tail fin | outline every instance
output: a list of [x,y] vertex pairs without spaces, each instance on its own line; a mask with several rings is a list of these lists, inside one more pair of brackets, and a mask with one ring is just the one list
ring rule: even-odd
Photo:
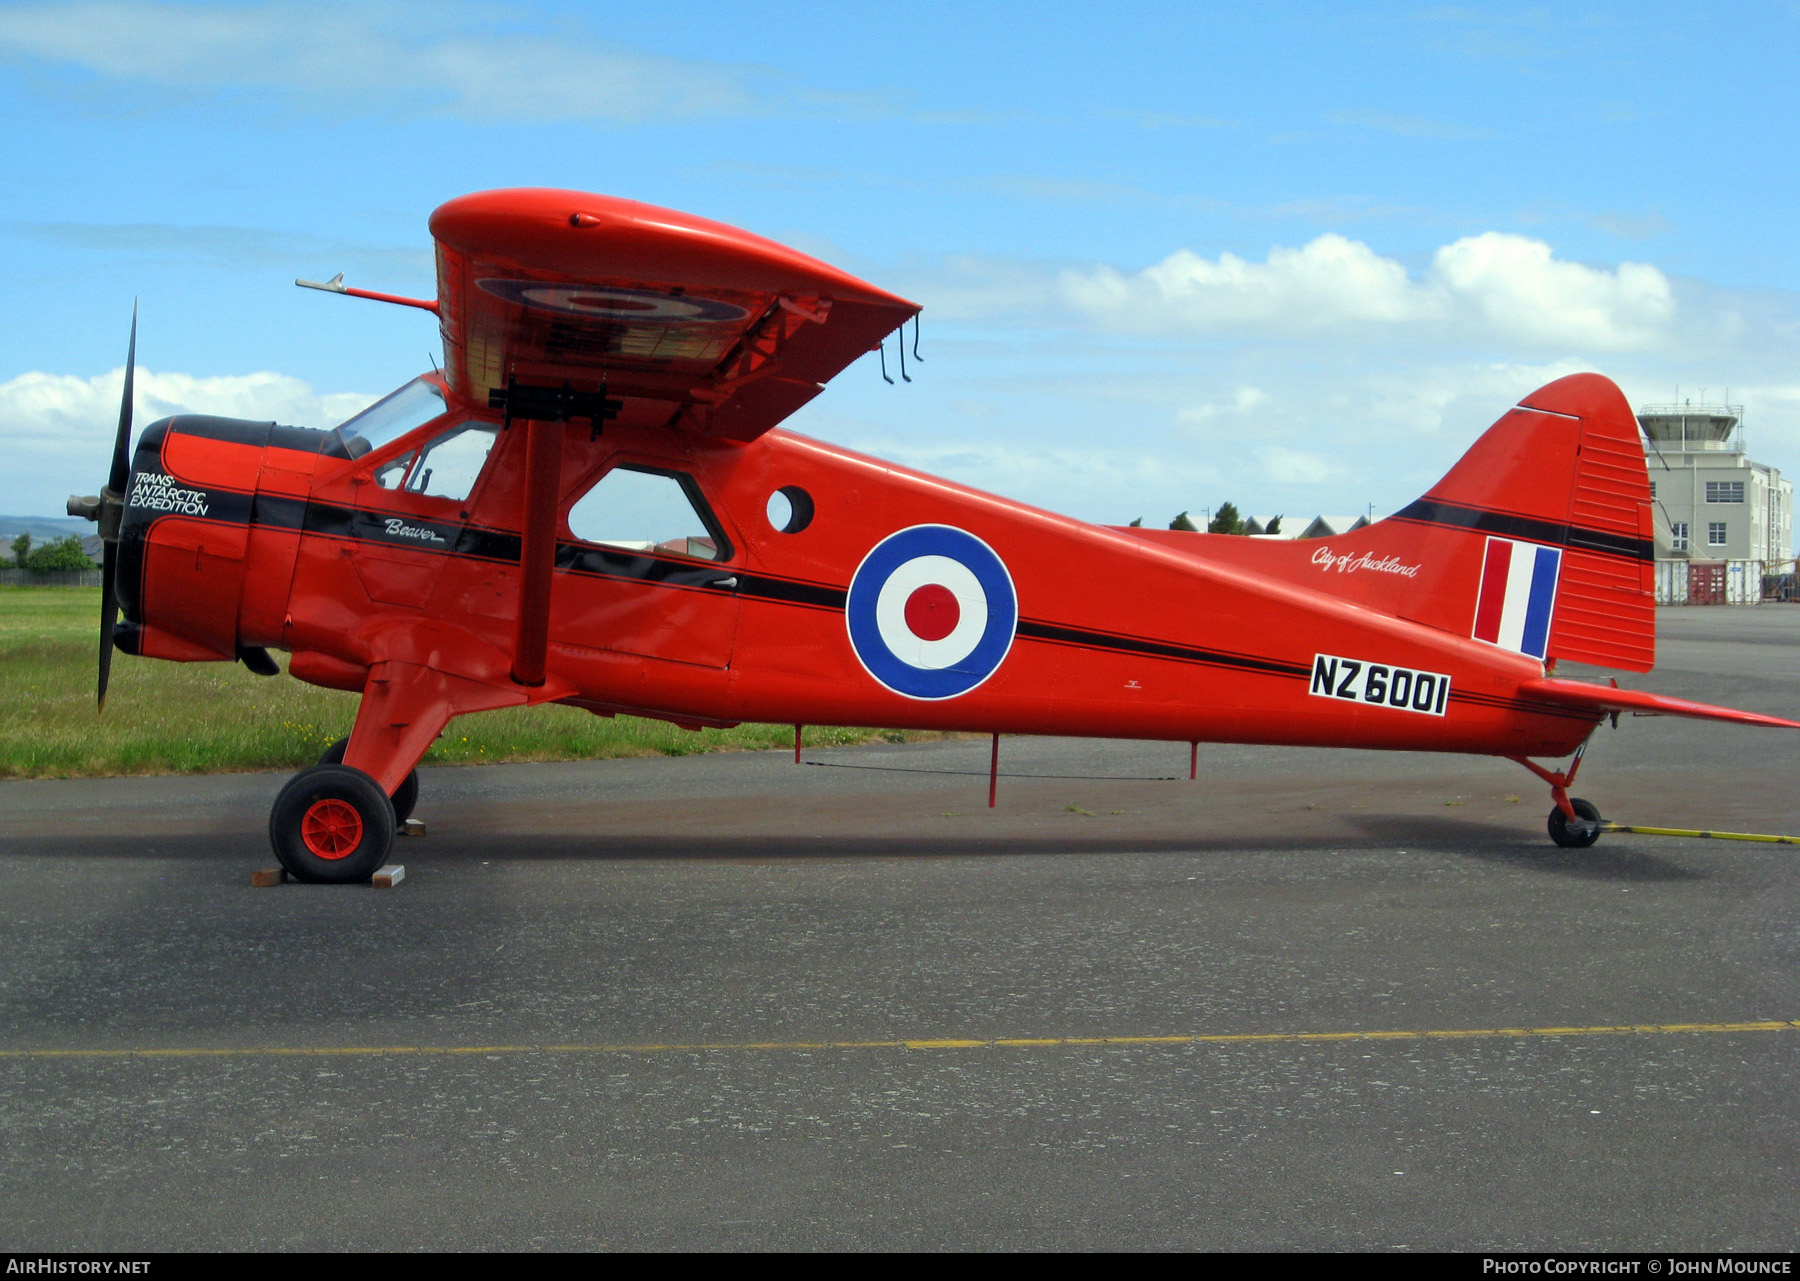
[[1653,532],[1647,471],[1636,420],[1618,386],[1597,374],[1578,374],[1558,380],[1529,395],[1491,427],[1430,492],[1389,519],[1410,529],[1410,547],[1443,549],[1399,611],[1402,615],[1548,660],[1563,659],[1634,671],[1649,671],[1655,660]]

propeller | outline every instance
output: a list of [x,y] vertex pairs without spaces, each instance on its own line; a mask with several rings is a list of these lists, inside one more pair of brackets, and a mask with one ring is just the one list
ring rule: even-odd
[[69,514],[97,521],[102,542],[102,601],[97,690],[97,706],[103,711],[109,679],[114,629],[118,615],[118,602],[116,593],[117,549],[126,488],[129,477],[129,445],[132,422],[137,314],[138,304],[134,298],[131,331],[119,419],[107,484],[98,497],[71,496],[67,506]]

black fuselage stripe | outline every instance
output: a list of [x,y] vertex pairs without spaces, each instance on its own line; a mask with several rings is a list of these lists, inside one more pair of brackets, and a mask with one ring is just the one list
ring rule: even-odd
[[1145,638],[1120,635],[1022,619],[1017,626],[1017,635],[1029,639],[1093,649],[1100,649],[1305,679],[1310,678],[1310,666],[1177,644]]
[[811,582],[740,573],[738,594],[765,600],[841,612],[847,607],[847,589]]
[[1654,561],[1654,541],[1624,534],[1440,502],[1421,498],[1395,514],[1391,519],[1466,529],[1643,561]]

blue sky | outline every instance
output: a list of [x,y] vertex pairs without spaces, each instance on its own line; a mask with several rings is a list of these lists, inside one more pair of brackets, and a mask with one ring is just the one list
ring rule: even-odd
[[659,5],[196,4],[140,2],[0,5],[0,149],[9,179],[0,190],[0,449],[0,512],[47,515],[100,482],[132,296],[142,297],[140,420],[185,408],[325,426],[424,367],[437,342],[430,316],[293,289],[296,274],[404,293],[431,292],[429,210],[463,191],[510,185],[570,186],[675,206],[789,241],[923,303],[925,365],[916,384],[889,389],[868,361],[850,368],[790,426],[1091,520],[1160,520],[1228,498],[1257,512],[1392,510],[1423,490],[1519,395],[1561,373],[1595,368],[1618,379],[1634,403],[1700,392],[1745,401],[1753,453],[1800,472],[1800,283],[1795,6],[1078,5]]

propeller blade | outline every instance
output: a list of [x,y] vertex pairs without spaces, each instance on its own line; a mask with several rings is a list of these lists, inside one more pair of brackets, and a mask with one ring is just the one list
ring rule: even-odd
[[[103,712],[110,673],[114,628],[119,613],[116,592],[117,554],[116,521],[109,527],[103,525],[103,536],[111,529],[114,536],[105,538],[102,545],[102,600],[97,689],[97,706]],[[133,414],[135,351],[138,303],[135,298],[119,420],[107,487],[102,500],[122,504],[129,475],[129,445]]]
[[132,423],[136,332],[138,304],[135,298],[119,422],[111,464],[109,487],[122,498],[129,471],[129,440]]

